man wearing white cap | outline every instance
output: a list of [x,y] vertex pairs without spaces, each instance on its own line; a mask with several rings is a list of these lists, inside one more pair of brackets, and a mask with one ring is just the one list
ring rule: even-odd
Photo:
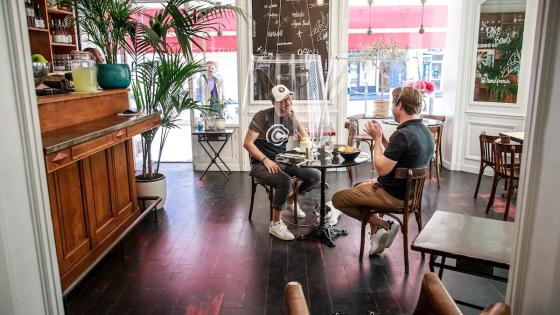
[[251,170],[250,174],[264,184],[273,186],[275,190],[273,204],[273,218],[269,228],[269,233],[283,240],[293,240],[294,236],[282,221],[281,216],[281,211],[287,209],[293,212],[293,207],[297,207],[297,216],[302,219],[306,215],[291,198],[293,194],[291,180],[291,175],[300,178],[303,182],[299,189],[298,194],[303,195],[312,190],[314,186],[320,179],[320,173],[317,169],[295,167],[276,163],[275,159],[277,154],[285,152],[288,138],[296,133],[303,137],[307,137],[307,133],[297,119],[292,109],[292,92],[285,86],[280,84],[273,87],[271,91],[273,107],[260,111],[254,115],[244,140],[244,148],[251,154]]

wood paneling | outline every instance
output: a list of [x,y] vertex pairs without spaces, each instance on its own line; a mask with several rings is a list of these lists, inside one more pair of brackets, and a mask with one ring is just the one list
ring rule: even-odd
[[104,239],[110,232],[116,228],[116,212],[112,205],[111,190],[110,190],[112,179],[110,176],[111,167],[110,150],[104,150],[93,155],[84,161],[84,165],[88,172],[86,177],[91,181],[91,186],[88,186],[92,199],[93,203],[90,208],[94,211],[89,211],[91,229],[95,235],[95,239],[96,243],[100,240]]
[[38,99],[44,151],[50,153],[45,156],[52,218],[62,286],[65,291],[126,232],[141,214],[137,204],[136,196],[131,136],[157,126],[160,120],[159,115],[143,116],[120,116],[116,114],[128,109],[128,95],[126,90],[56,96]]
[[103,148],[111,146],[113,142],[113,135],[109,134],[78,145],[72,147],[71,150],[72,154],[72,158],[75,160],[91,154]]
[[85,122],[113,115],[124,111],[128,109],[128,91],[123,89],[114,91],[101,91],[93,93],[73,93],[67,96],[44,96],[38,98],[40,123],[42,133],[73,125],[78,125]]
[[116,145],[112,148],[113,154],[113,168],[115,183],[115,187],[114,191],[116,196],[116,204],[118,215],[121,215],[123,211],[132,210],[132,203],[134,199],[132,199],[131,187],[133,183],[130,182],[130,175],[134,173],[134,169],[133,165],[130,165],[128,161],[127,142],[123,142]]
[[57,247],[60,251],[58,256],[60,272],[62,272],[70,268],[71,265],[86,255],[89,251],[91,247],[88,227],[87,222],[86,205],[82,191],[83,185],[83,179],[81,169],[81,163],[73,163],[55,172],[51,181],[54,186],[48,188],[54,191],[55,199],[51,198],[51,204],[53,217],[53,221],[58,221],[53,225],[58,228],[55,234],[60,243]]

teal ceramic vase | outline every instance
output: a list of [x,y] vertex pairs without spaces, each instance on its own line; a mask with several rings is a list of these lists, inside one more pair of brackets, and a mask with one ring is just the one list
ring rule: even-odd
[[131,81],[131,72],[129,66],[126,64],[99,64],[97,71],[97,81],[99,86],[104,89],[115,89],[126,88],[130,85]]

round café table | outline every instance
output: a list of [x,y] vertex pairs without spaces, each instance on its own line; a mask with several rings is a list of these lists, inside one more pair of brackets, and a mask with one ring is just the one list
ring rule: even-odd
[[299,240],[304,240],[310,238],[317,239],[329,247],[335,247],[333,239],[340,235],[348,235],[347,231],[337,229],[325,222],[325,217],[327,210],[325,194],[326,186],[326,171],[330,168],[340,168],[354,166],[365,162],[369,160],[369,155],[361,151],[360,155],[351,161],[344,160],[340,155],[336,153],[333,155],[326,153],[322,153],[314,160],[304,160],[301,158],[287,158],[280,155],[276,157],[276,162],[288,165],[307,168],[314,168],[320,170],[321,174],[320,220],[318,225],[314,225],[311,231],[304,235],[298,237]]

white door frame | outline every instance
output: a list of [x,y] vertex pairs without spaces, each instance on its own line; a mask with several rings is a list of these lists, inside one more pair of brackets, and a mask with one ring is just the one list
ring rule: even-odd
[[25,18],[24,4],[21,0],[0,1],[0,63],[3,67],[0,73],[1,116],[0,131],[2,135],[0,155],[0,174],[2,178],[0,182],[0,314],[64,314],[61,290],[46,180],[37,104],[35,95],[31,65],[29,38]]

